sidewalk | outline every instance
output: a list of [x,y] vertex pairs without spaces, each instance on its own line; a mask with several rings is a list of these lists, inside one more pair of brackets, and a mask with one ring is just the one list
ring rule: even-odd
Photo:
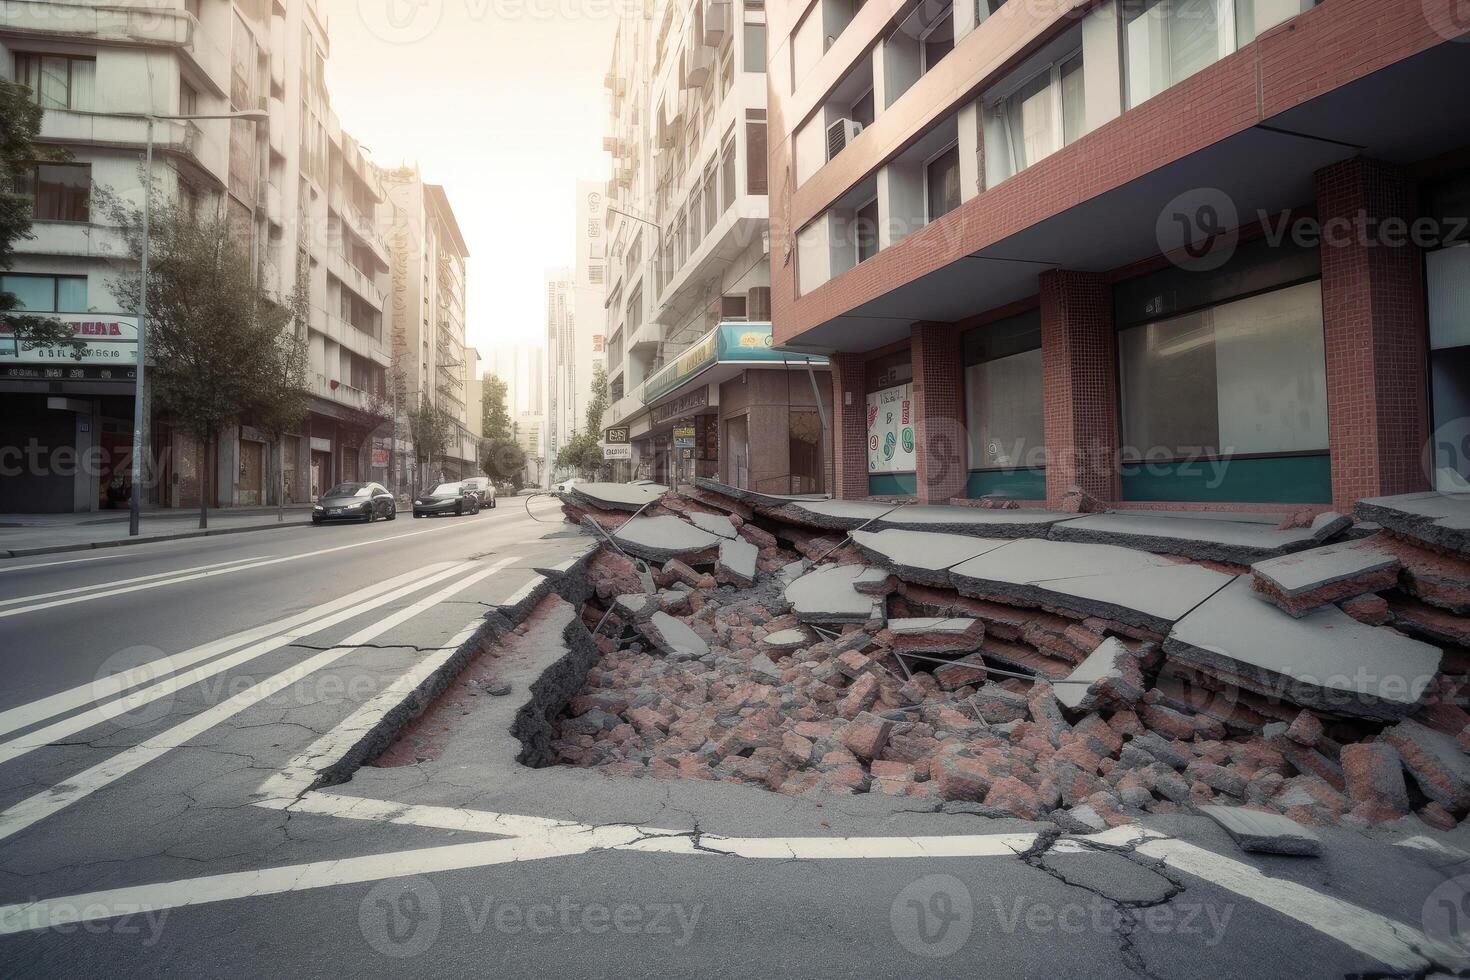
[[311,511],[310,505],[295,505],[286,507],[283,521],[279,521],[276,507],[210,509],[208,530],[198,529],[198,510],[150,509],[142,512],[139,536],[129,537],[129,516],[126,510],[92,512],[69,514],[0,514],[0,559],[49,554],[309,524]]

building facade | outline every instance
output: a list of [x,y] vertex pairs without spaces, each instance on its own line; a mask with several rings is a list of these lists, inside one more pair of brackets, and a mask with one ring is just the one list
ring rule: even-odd
[[[443,187],[425,182],[416,165],[377,171],[385,193],[385,206],[380,212],[380,224],[390,249],[392,274],[390,311],[394,384],[397,388],[396,462],[402,488],[420,488],[433,483],[479,475],[479,399],[470,384],[477,376],[478,354],[466,341],[466,244]],[[415,443],[409,413],[417,409],[434,409],[446,418],[449,430],[442,453],[423,457]]]
[[836,494],[847,498],[896,493],[928,501],[995,495],[1056,506],[1075,487],[1112,506],[1230,510],[1349,506],[1361,497],[1464,484],[1470,407],[1470,262],[1465,217],[1470,199],[1470,106],[1439,97],[1470,79],[1465,23],[1441,0],[1193,0],[860,4],[839,0],[778,0],[768,5],[773,212],[775,345],[832,357]]
[[[813,395],[811,382],[818,374],[818,389],[829,387],[824,360],[797,357],[748,360],[728,378],[722,376],[740,361],[739,337],[769,339],[771,266],[769,248],[766,9],[761,0],[671,0],[628,13],[619,26],[606,81],[611,115],[603,145],[613,159],[613,177],[607,187],[607,365],[611,404],[604,424],[627,432],[631,458],[616,463],[615,474],[670,482],[708,475],[780,492],[826,487],[821,412],[812,417],[817,455],[803,447],[814,440],[803,414],[790,429],[788,413],[771,412],[763,424],[745,408],[728,418],[722,410],[725,387],[733,379],[742,386],[736,400],[743,406],[826,402],[830,394]],[[804,441],[793,449],[788,443],[798,429]],[[720,361],[723,342],[729,359]]]
[[[307,296],[312,410],[308,423],[280,443],[245,420],[203,448],[162,411],[148,411],[145,500],[160,506],[197,506],[207,470],[210,504],[223,507],[274,504],[281,475],[287,502],[305,503],[336,480],[383,478],[387,464],[372,403],[382,393],[390,355],[383,322],[389,258],[374,224],[381,197],[373,172],[331,109],[323,75],[330,44],[324,16],[316,0],[183,4],[176,9],[126,1],[100,8],[45,0],[6,4],[0,18],[0,66],[9,78],[31,87],[44,111],[39,142],[71,153],[67,163],[37,165],[28,186],[33,199],[34,238],[19,244],[17,259],[0,286],[18,296],[26,310],[56,313],[92,339],[81,363],[60,352],[0,353],[0,444],[37,447],[43,463],[0,483],[0,510],[83,511],[120,504],[131,457],[137,326],[108,288],[114,264],[127,258],[119,233],[91,212],[92,190],[105,187],[132,204],[142,201],[139,175],[146,125],[139,114],[188,115],[265,110],[267,120],[158,121],[154,128],[153,181],[165,196],[224,214],[245,235],[265,286],[281,298],[292,295],[301,280]],[[58,453],[78,461],[57,467]]]

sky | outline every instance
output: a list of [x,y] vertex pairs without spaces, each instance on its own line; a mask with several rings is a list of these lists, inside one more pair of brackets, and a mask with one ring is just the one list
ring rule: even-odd
[[617,4],[601,0],[325,0],[331,49],[327,72],[331,101],[344,129],[360,141],[380,166],[419,163],[425,181],[443,185],[468,244],[467,341],[482,350],[505,344],[544,343],[544,271],[573,264],[576,179],[606,179],[611,165],[600,144],[608,120],[602,79],[611,58]]

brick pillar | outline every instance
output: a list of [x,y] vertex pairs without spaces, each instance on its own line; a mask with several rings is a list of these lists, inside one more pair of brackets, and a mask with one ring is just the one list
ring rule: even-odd
[[917,497],[921,503],[946,503],[950,498],[964,495],[966,480],[964,418],[962,392],[962,371],[959,333],[952,325],[940,323],[916,323],[911,330],[911,353],[917,445],[916,460]]
[[866,403],[866,386],[865,363],[858,355],[837,353],[830,356],[833,403],[831,412],[833,469],[832,495],[839,499],[858,499],[868,496],[865,407]]
[[1384,220],[1413,221],[1416,204],[1414,187],[1399,170],[1381,162],[1358,158],[1332,165],[1316,173],[1317,207],[1323,230],[1321,264],[1333,506],[1346,513],[1359,498],[1428,489],[1429,482],[1422,456],[1427,440],[1426,346],[1421,251]]
[[1116,348],[1110,287],[1100,275],[1052,269],[1039,277],[1042,337],[1047,503],[1054,508],[1069,489],[1075,486],[1103,501],[1113,501],[1119,497]]

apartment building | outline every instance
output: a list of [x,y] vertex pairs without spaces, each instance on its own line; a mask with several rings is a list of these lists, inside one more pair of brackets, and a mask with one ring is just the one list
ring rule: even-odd
[[603,145],[613,159],[613,178],[607,186],[607,364],[611,405],[604,424],[627,430],[633,457],[617,467],[618,475],[668,482],[709,475],[778,492],[823,488],[826,482],[820,402],[831,400],[824,359],[771,351],[767,109],[767,14],[762,0],[652,0],[620,21],[606,79],[610,125]]
[[549,472],[559,450],[575,433],[575,388],[576,366],[575,321],[575,289],[572,270],[564,268],[546,269],[544,280],[546,339],[546,378],[544,414],[546,418],[546,454]]
[[905,494],[926,501],[995,495],[1056,506],[1074,486],[1113,506],[1239,510],[1335,505],[1340,510],[1366,496],[1465,484],[1464,418],[1470,415],[1470,260],[1465,217],[1470,200],[1469,103],[1444,96],[1470,79],[1465,22],[1442,0],[1075,0],[1044,4],[999,0],[883,4],[836,0],[774,0],[768,7],[773,208],[784,218],[773,234],[775,343],[783,349],[828,353],[833,363],[836,495]]
[[[402,486],[419,488],[442,481],[478,475],[480,400],[470,384],[478,375],[478,352],[466,343],[466,261],[470,254],[443,186],[426,183],[417,165],[376,170],[385,194],[385,205],[380,211],[380,224],[391,251],[392,368],[398,388],[399,414],[396,464]],[[448,418],[451,430],[443,453],[421,466],[406,415],[412,408],[434,406]]]
[[266,286],[286,297],[304,277],[309,303],[311,417],[300,432],[286,437],[278,460],[271,437],[244,421],[206,448],[174,426],[165,411],[149,411],[145,451],[149,504],[195,507],[207,470],[211,505],[274,504],[279,464],[288,502],[306,502],[334,481],[383,476],[386,459],[373,440],[372,399],[381,392],[389,355],[382,319],[388,268],[386,246],[373,228],[381,194],[362,153],[332,112],[323,74],[330,44],[324,15],[316,0],[185,2],[174,8],[124,0],[106,7],[42,0],[18,0],[0,9],[0,70],[30,87],[44,110],[40,142],[70,151],[68,162],[37,165],[28,186],[34,202],[34,238],[24,242],[2,284],[30,310],[54,313],[91,339],[81,362],[58,350],[0,353],[0,445],[37,445],[43,462],[0,484],[0,510],[85,511],[109,505],[108,485],[126,475],[132,447],[137,322],[122,314],[108,286],[113,264],[127,255],[119,234],[91,212],[92,188],[106,187],[136,202],[146,124],[138,114],[187,115],[266,110],[268,120],[157,121],[152,176],[165,195],[226,214],[246,233]]

